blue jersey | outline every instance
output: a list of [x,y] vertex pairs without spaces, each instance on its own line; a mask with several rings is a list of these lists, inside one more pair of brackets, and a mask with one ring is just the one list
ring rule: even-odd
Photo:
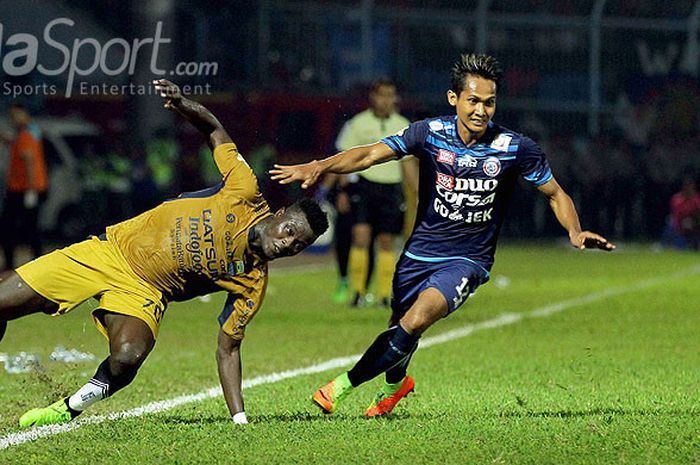
[[519,175],[537,187],[553,179],[549,163],[539,146],[530,139],[491,122],[485,134],[474,145],[466,146],[457,133],[456,115],[428,119],[414,123],[395,135],[381,139],[400,156],[411,154],[420,161],[420,184],[418,214],[413,233],[405,247],[405,255],[419,261],[435,262],[458,259],[474,262],[482,267],[488,273],[493,263],[496,245],[506,209]]

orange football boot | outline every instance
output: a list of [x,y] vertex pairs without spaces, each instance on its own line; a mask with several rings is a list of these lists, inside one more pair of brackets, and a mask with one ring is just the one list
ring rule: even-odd
[[410,393],[414,391],[415,384],[413,379],[407,375],[402,382],[402,383],[398,390],[392,394],[389,394],[381,390],[377,395],[364,414],[367,417],[373,417],[386,415],[390,414],[400,400],[405,397]]
[[324,413],[329,414],[334,412],[339,404],[353,389],[346,375],[341,375],[341,376],[331,381],[315,392],[312,396],[312,401],[316,403],[322,410]]

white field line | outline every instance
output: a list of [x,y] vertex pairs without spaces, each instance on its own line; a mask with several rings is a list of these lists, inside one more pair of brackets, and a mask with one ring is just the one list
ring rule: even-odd
[[[559,302],[523,313],[513,313],[503,314],[493,319],[469,325],[434,336],[425,338],[421,341],[420,348],[426,348],[468,336],[477,331],[510,325],[525,319],[546,317],[568,309],[662,284],[666,282],[700,273],[700,266],[694,266],[670,275],[662,276],[638,282],[632,285],[616,287]],[[223,395],[220,387],[215,387],[197,393],[150,403],[129,410],[103,415],[88,416],[66,424],[37,427],[24,431],[13,433],[0,437],[0,450],[54,435],[71,431],[85,426],[169,410],[184,404],[201,401]],[[318,373],[347,366],[357,361],[362,354],[357,354],[349,356],[336,358],[314,365],[260,376],[242,381],[243,389],[265,384],[269,384],[304,375]]]

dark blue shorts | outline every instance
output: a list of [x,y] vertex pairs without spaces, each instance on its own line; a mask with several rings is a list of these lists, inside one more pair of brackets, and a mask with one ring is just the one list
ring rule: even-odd
[[488,281],[490,275],[483,267],[473,262],[461,259],[454,259],[438,262],[428,262],[411,259],[403,253],[396,267],[393,283],[393,297],[392,306],[394,317],[401,316],[407,312],[422,291],[429,288],[436,288],[446,299],[448,306],[448,313],[451,313],[462,305],[478,286]]

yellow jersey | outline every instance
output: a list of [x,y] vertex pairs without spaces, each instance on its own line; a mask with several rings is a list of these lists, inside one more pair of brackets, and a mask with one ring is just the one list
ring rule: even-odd
[[[346,122],[336,140],[336,146],[338,150],[343,151],[359,145],[365,145],[374,143],[407,127],[411,122],[398,113],[393,113],[387,118],[380,118],[375,115],[372,109],[368,109],[359,113]],[[394,160],[376,165],[359,172],[358,175],[371,182],[387,184],[401,183],[403,178],[401,167],[399,160]]]
[[242,339],[245,326],[259,308],[263,300],[268,278],[266,261],[253,254],[249,246],[249,236],[252,226],[271,214],[268,204],[259,191],[255,176],[233,143],[218,145],[214,151],[214,159],[223,177],[221,184],[215,187],[196,192],[183,194],[133,218],[107,228],[107,238],[116,245],[136,275],[160,290],[167,301],[181,301],[222,289],[230,293],[220,320],[224,331],[234,338]]

